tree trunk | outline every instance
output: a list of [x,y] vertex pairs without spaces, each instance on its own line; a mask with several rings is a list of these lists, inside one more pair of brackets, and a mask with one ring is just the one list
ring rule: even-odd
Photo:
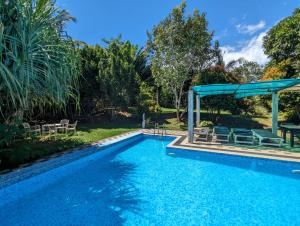
[[175,97],[175,101],[176,115],[177,121],[179,124],[180,120],[180,111],[181,103],[182,91],[182,87],[178,92],[175,88],[173,91]]
[[180,100],[176,94],[175,102],[176,114],[177,121],[179,124],[180,120]]
[[159,88],[157,88],[156,91],[156,103],[158,107],[159,105]]
[[179,110],[176,106],[176,114],[177,122],[180,122],[180,108]]

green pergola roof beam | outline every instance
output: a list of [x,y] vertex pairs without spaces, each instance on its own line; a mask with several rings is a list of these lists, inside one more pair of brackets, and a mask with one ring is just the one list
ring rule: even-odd
[[275,80],[267,81],[262,81],[254,83],[236,84],[216,84],[208,85],[194,86],[192,90],[201,97],[215,95],[226,95],[230,94],[235,95],[236,98],[240,98],[252,96],[261,95],[271,94],[272,92],[287,91],[300,91],[300,79],[296,78],[292,79]]

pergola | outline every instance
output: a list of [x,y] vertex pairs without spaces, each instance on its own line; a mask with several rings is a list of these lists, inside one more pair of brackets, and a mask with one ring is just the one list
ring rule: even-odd
[[300,79],[296,78],[294,79],[286,79],[280,80],[262,81],[253,83],[239,84],[217,84],[207,85],[195,86],[189,91],[188,96],[188,140],[190,143],[193,141],[194,127],[194,93],[196,96],[196,125],[200,125],[200,108],[201,98],[206,96],[221,95],[234,95],[235,98],[239,99],[241,98],[259,95],[265,95],[272,94],[272,132],[276,135],[278,128],[278,93],[285,92],[300,92]]

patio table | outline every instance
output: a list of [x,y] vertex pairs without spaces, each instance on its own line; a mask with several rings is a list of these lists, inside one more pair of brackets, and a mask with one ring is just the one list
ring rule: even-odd
[[295,134],[300,134],[300,126],[298,125],[281,125],[280,128],[282,130],[284,142],[286,142],[286,133],[289,132],[290,132],[290,146],[293,147],[294,147],[294,138]]
[[45,131],[45,128],[48,128],[49,131],[54,128],[54,132],[57,133],[57,127],[61,126],[61,124],[59,123],[54,123],[52,124],[46,124],[42,125],[42,131]]

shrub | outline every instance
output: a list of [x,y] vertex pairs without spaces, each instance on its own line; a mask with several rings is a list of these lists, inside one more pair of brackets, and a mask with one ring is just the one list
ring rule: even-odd
[[13,119],[10,123],[4,124],[0,124],[0,148],[4,148],[9,146],[13,142],[16,137],[19,137],[23,135],[24,134],[24,130],[21,126],[21,120],[19,119]]
[[213,122],[211,121],[201,121],[200,124],[201,127],[210,127],[210,128],[214,126]]

